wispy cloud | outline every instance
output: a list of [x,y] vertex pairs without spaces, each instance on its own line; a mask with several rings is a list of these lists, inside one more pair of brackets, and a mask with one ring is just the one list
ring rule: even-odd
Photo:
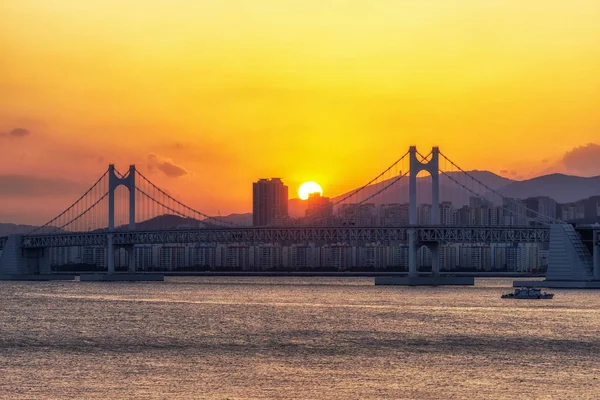
[[156,169],[160,171],[168,177],[172,178],[176,178],[190,174],[185,168],[176,164],[171,160],[162,158],[153,153],[148,156],[148,169],[152,170]]
[[41,177],[30,175],[0,175],[0,197],[16,197],[39,196],[61,196],[71,194],[81,194],[87,189],[87,185],[65,179]]
[[562,159],[562,163],[568,172],[586,175],[600,175],[600,145],[593,143],[589,143],[566,152]]
[[32,132],[28,129],[24,128],[15,128],[7,132],[0,132],[0,137],[23,138],[22,137],[28,136]]

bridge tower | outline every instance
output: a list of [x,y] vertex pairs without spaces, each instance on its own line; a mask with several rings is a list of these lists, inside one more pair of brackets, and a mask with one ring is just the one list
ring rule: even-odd
[[[417,277],[417,254],[418,240],[416,232],[414,228],[417,224],[417,176],[420,171],[427,171],[431,175],[432,189],[432,198],[431,225],[440,225],[439,210],[439,147],[432,147],[431,157],[428,162],[422,162],[417,157],[417,150],[416,146],[411,146],[409,151],[410,161],[409,190],[409,224],[411,227],[408,232],[409,248],[409,277]],[[436,243],[427,245],[431,252],[432,258],[432,273],[435,275],[439,273],[439,244]]]
[[[116,188],[122,185],[128,188],[129,192],[129,223],[128,228],[131,230],[135,229],[136,204],[135,197],[136,188],[135,183],[135,178],[136,172],[135,165],[131,165],[127,174],[122,177],[116,176],[114,164],[110,164],[108,172],[109,183],[108,202],[108,273],[113,274],[115,269],[114,262],[114,250],[113,237],[115,218],[114,212],[115,192]],[[129,271],[133,272],[135,268],[134,253],[133,247],[127,249],[129,257]]]

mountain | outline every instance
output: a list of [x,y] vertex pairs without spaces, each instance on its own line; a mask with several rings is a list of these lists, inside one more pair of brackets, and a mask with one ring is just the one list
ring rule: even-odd
[[[162,215],[151,219],[137,223],[136,228],[140,230],[169,229],[194,228],[195,227],[201,228],[225,226],[213,221],[210,225],[203,224],[195,220],[183,218],[175,215]],[[6,223],[0,223],[0,236],[6,236],[14,234],[28,234],[37,228],[36,226],[26,225],[21,225]],[[222,221],[227,221],[239,226],[252,226],[252,213],[246,213],[244,214],[232,214],[216,218]],[[55,228],[49,227],[38,230],[34,233],[39,234],[50,232],[55,232]],[[126,224],[116,229],[127,229]]]
[[205,223],[189,218],[185,218],[175,215],[166,214],[155,217],[148,220],[136,223],[136,229],[143,230],[168,229],[203,228],[216,228],[226,226],[234,226],[217,222],[220,221],[228,222],[235,225],[242,226],[252,226],[252,213],[246,213],[244,214],[232,214],[225,216],[215,216],[214,219],[206,219]]
[[226,216],[220,217],[222,216],[216,217],[214,217],[222,221],[226,221],[240,226],[252,226],[252,213],[245,213],[241,214],[231,214]]
[[[37,226],[25,225],[21,225],[9,223],[0,223],[0,236],[6,236],[14,234],[27,234],[38,228]],[[50,231],[55,231],[55,228],[50,227],[46,228],[42,228],[35,233],[46,233]]]
[[561,174],[551,174],[530,179],[523,181],[515,181],[501,188],[499,192],[506,197],[517,198],[523,199],[528,197],[543,196],[547,196],[553,199],[559,203],[569,203],[588,198],[596,195],[600,195],[600,176],[592,177],[588,178]]
[[[488,171],[468,171],[467,174],[475,178],[504,197],[524,199],[531,197],[542,196],[550,197],[559,203],[567,203],[574,202],[594,196],[600,195],[600,176],[588,178],[561,174],[554,174],[542,176],[522,181],[516,181],[502,177]],[[440,176],[440,201],[450,201],[457,207],[469,204],[469,198],[476,195],[458,185],[455,181],[468,188],[479,195],[499,203],[501,198],[493,194],[481,185],[475,182],[464,173],[460,172],[451,172]],[[407,203],[409,194],[408,189],[409,181],[408,177],[404,177],[398,182],[367,202],[378,204]],[[417,203],[431,203],[431,177],[427,176],[417,179]],[[359,202],[381,190],[396,178],[392,178],[366,188],[341,204]],[[331,199],[334,203],[352,193],[348,192]]]
[[[459,183],[482,195],[486,195],[489,191],[477,184],[472,184],[472,179],[462,172],[448,172],[450,173],[440,175],[440,201],[450,201],[456,206],[460,206],[469,204],[469,197],[475,195],[460,187]],[[407,175],[399,181],[372,198],[372,200],[366,200],[376,204],[409,203],[409,179]],[[488,171],[480,171],[474,170],[467,173],[493,190],[497,190],[508,185],[514,181],[497,175]],[[342,201],[342,204],[350,202],[360,202],[383,189],[392,183],[397,177],[377,183],[366,188],[346,201]],[[418,203],[431,203],[431,176],[417,178],[417,199]],[[348,192],[331,199],[334,203],[348,196],[352,192]]]

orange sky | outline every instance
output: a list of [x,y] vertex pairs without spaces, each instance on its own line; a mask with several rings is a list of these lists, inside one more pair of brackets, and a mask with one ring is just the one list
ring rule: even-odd
[[[361,185],[400,156],[413,143],[425,152],[435,144],[465,169],[487,169],[516,179],[553,171],[600,175],[599,148],[587,144],[600,142],[600,2],[596,0],[498,1],[462,0],[449,1],[351,0],[302,1],[258,0],[185,1],[181,0],[2,0],[0,12],[0,175],[52,176],[90,184],[112,161],[122,169],[134,162],[142,172],[150,165],[172,165],[168,176],[155,168],[151,178],[190,204],[209,213],[248,212],[251,208],[251,182],[261,177],[281,176],[294,194],[302,181],[315,180],[332,196]],[[23,203],[0,196],[0,200],[17,212]],[[583,145],[569,159],[563,159],[566,153]],[[60,209],[58,200],[47,207]]]

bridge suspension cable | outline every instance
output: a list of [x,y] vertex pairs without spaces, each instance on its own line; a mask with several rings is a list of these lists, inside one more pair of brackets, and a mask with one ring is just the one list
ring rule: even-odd
[[[386,169],[361,187],[349,193],[349,194],[333,203],[333,207],[339,204],[356,195],[368,187],[373,183],[390,171],[401,162],[405,159],[409,152],[407,151],[404,155],[397,160]],[[377,193],[378,195],[381,191]],[[369,199],[373,197],[372,195]]]
[[68,213],[76,209],[80,205],[84,205],[88,201],[88,196],[90,193],[95,194],[94,191],[101,186],[101,183],[104,183],[106,176],[107,178],[108,171],[106,171],[86,192],[67,208],[57,216],[44,224],[35,228],[26,235],[30,235],[49,227],[59,220],[59,226],[53,228],[55,228],[54,232],[63,228],[69,225],[80,218],[101,201],[109,193],[106,191],[97,202],[95,202],[93,206],[88,208],[84,206],[85,210],[86,211],[78,213],[75,217],[70,218],[67,223],[60,223],[61,218],[68,217]]
[[[338,211],[337,217],[324,215],[321,211],[307,217],[308,221],[312,224],[318,224],[329,219],[336,218],[343,220],[348,219],[353,219],[357,218],[356,212],[363,205],[372,199],[376,197],[395,185],[411,171],[407,170],[403,174],[400,170],[400,175],[393,178],[386,179],[385,175],[389,173],[401,163],[410,154],[407,152],[398,159],[383,171],[361,187],[352,191],[346,195],[331,204],[332,208],[350,200],[348,199],[359,197],[359,193],[365,193],[365,198],[359,198],[356,202],[347,204],[348,207]],[[383,186],[371,194],[366,193],[366,189],[376,187],[383,184]],[[378,182],[381,178],[382,182]]]
[[154,198],[141,189],[136,187],[136,191],[151,201],[169,211],[179,216],[187,219],[191,219],[195,221],[199,222],[205,225],[208,225],[206,221],[191,217],[165,204]]
[[[522,209],[525,211],[525,215],[506,208],[503,204],[499,207],[510,213],[515,213],[519,216],[545,225],[552,224],[564,223],[564,222],[540,213],[537,211],[530,209],[516,201],[501,194],[476,178],[471,174],[463,169],[442,153],[443,152],[438,153],[448,162],[463,174],[484,188],[489,192],[501,198],[503,202],[511,203],[518,209]],[[439,169],[442,174],[466,190],[478,197],[490,201],[488,199],[459,182],[446,172]],[[527,211],[537,216],[537,218],[528,216]]]
[[75,217],[63,225],[57,226],[57,230],[60,230],[74,223],[84,216],[100,203],[108,196],[108,192],[107,192],[90,206],[85,209],[85,210]]
[[[160,188],[143,175],[143,174],[136,170],[137,175],[150,185],[162,195],[183,209],[188,211],[195,215],[203,216],[205,220],[189,216],[177,211],[178,215],[193,219],[201,222],[206,225],[208,221],[204,221],[207,219],[214,222],[235,227],[239,225],[230,221],[223,220],[206,214],[190,207],[184,204],[173,197]],[[165,205],[161,202],[155,199],[147,193],[143,191],[137,190],[141,193],[158,204],[170,210],[176,212],[173,208]]]

